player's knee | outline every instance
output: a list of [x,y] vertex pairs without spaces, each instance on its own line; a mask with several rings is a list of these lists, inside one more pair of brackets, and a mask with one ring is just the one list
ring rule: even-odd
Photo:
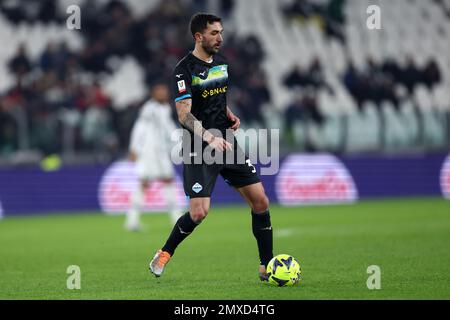
[[191,211],[191,216],[192,220],[196,223],[201,223],[206,217],[208,213],[208,210],[202,206],[198,206],[200,207],[193,208]]
[[268,197],[264,194],[262,194],[254,199],[252,202],[252,208],[253,212],[257,213],[261,213],[266,212],[269,208],[269,201]]

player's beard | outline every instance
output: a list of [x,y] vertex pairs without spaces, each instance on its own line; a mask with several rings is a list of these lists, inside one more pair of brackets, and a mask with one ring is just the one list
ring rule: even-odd
[[219,51],[220,45],[218,49],[215,48],[215,45],[212,45],[205,42],[203,42],[202,45],[203,50],[209,55],[213,56],[214,55]]

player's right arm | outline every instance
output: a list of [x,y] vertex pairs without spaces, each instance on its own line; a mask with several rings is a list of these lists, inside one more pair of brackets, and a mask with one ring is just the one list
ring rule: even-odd
[[191,84],[192,76],[189,69],[182,64],[178,64],[174,71],[173,78],[173,90],[175,98],[176,110],[179,121],[181,125],[192,132],[192,133],[206,142],[213,148],[220,151],[232,150],[232,145],[220,137],[216,137],[210,132],[204,128],[201,123],[191,112],[192,104],[192,97]]
[[192,99],[187,98],[182,100],[176,101],[176,109],[178,117],[179,122],[186,128],[190,130],[195,135],[202,138],[202,140],[206,142],[213,148],[220,151],[232,150],[232,145],[223,138],[214,136],[214,135],[203,127],[201,123],[191,112],[192,103]]

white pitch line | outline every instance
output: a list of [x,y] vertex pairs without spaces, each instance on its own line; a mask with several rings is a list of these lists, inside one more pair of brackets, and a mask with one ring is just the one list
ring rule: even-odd
[[293,229],[292,229],[284,228],[286,229],[281,229],[275,230],[274,235],[276,237],[287,237],[291,236],[295,233]]

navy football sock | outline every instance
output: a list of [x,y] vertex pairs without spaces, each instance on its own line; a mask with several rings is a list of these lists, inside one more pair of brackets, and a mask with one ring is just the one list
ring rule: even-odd
[[273,258],[273,233],[270,219],[270,215],[269,211],[259,214],[252,212],[252,227],[253,233],[257,241],[258,248],[260,260],[261,265],[267,266],[268,262]]
[[192,233],[194,229],[198,226],[192,219],[189,212],[180,217],[174,226],[172,231],[170,235],[162,249],[164,251],[168,252],[172,257],[177,247],[188,235]]

